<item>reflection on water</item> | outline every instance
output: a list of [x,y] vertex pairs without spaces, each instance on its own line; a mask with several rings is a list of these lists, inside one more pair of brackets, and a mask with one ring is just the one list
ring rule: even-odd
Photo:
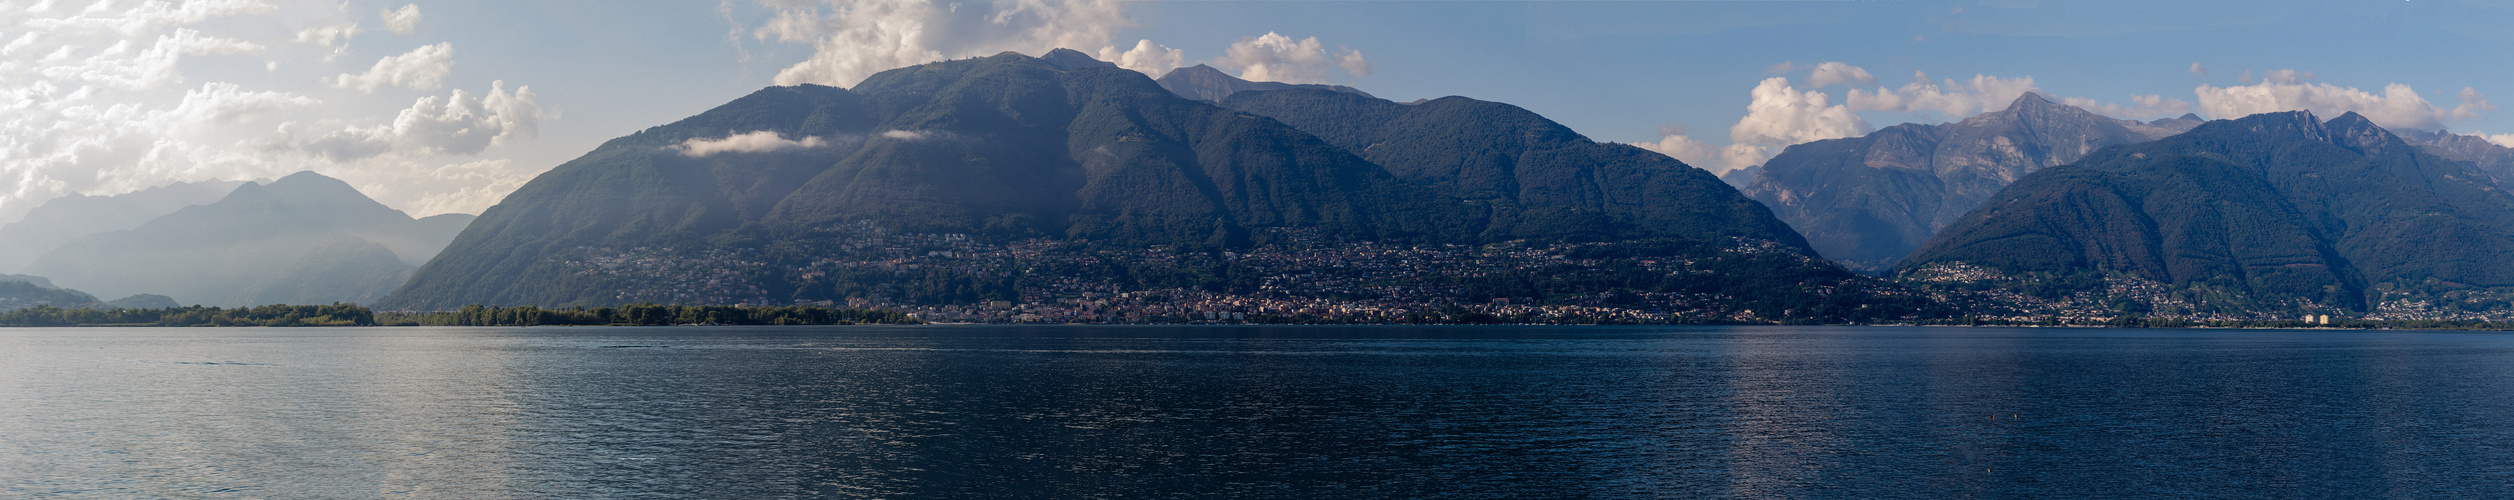
[[1859,328],[1510,328],[838,327],[834,328],[266,329],[0,330],[0,497],[815,497],[2001,497],[2106,496],[2509,497],[2514,485],[2514,335],[2445,333]]

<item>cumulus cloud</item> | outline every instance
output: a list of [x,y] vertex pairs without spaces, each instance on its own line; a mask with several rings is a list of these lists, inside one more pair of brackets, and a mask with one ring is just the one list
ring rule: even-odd
[[2191,103],[2158,95],[2140,95],[2131,97],[2131,104],[2127,105],[2103,102],[2088,98],[2074,97],[2062,99],[2063,103],[2115,118],[2138,120],[2177,116],[2192,112],[2195,108]]
[[370,94],[379,87],[393,86],[416,90],[433,90],[440,87],[445,76],[450,73],[453,62],[450,43],[439,43],[423,46],[403,54],[382,58],[362,74],[342,74],[329,80],[333,86],[341,88],[354,88]]
[[774,131],[761,130],[739,134],[732,134],[719,139],[692,138],[670,148],[680,152],[684,157],[699,158],[725,153],[761,153],[795,149],[819,148],[828,146],[827,141],[820,137],[806,136],[798,140],[791,140]]
[[245,119],[318,104],[317,100],[296,94],[273,91],[246,91],[234,83],[214,82],[203,85],[200,89],[187,91],[178,106],[168,111],[165,116],[183,123],[194,124],[227,125],[237,123]]
[[1747,115],[1731,128],[1731,140],[1735,143],[1772,147],[1776,148],[1817,140],[1858,136],[1873,131],[1873,127],[1845,106],[1832,104],[1830,95],[1813,90],[1800,91],[1791,87],[1787,79],[1777,77],[1764,79],[1752,92]]
[[[292,42],[313,44],[334,49],[322,60],[328,63],[345,54],[348,48],[348,42],[360,32],[359,25],[353,22],[300,29],[295,36]],[[276,61],[270,63],[275,65]]]
[[298,31],[293,39],[294,43],[310,43],[325,47],[332,47],[338,44],[345,44],[357,35],[360,31],[358,24],[352,22],[333,25],[305,28]]
[[2497,145],[2505,147],[2514,148],[2514,134],[2492,134],[2479,133],[2474,135]]
[[287,93],[255,92],[217,81],[186,90],[181,69],[191,61],[206,60],[263,66],[263,61],[221,61],[213,57],[263,52],[263,44],[201,32],[195,25],[217,18],[270,12],[275,6],[255,1],[193,1],[179,3],[153,2],[120,5],[104,2],[67,6],[51,2],[11,2],[0,9],[0,83],[0,222],[13,221],[35,205],[61,195],[83,192],[110,194],[182,180],[203,180],[205,173],[260,161],[251,153],[230,151],[215,133],[230,124],[313,103],[310,99]]
[[[114,9],[110,2],[99,2],[62,17],[32,17],[19,24],[32,30],[59,33],[102,33],[133,37],[143,35],[165,27],[194,25],[216,18],[272,12],[277,6],[256,0],[189,0],[176,5],[161,1],[141,3],[126,10]],[[65,10],[50,0],[24,7],[23,13],[61,12]]]
[[1247,80],[1318,84],[1328,82],[1329,69],[1339,67],[1356,76],[1365,76],[1374,68],[1357,50],[1341,49],[1332,57],[1315,36],[1297,40],[1274,32],[1269,32],[1261,36],[1242,38],[1227,48],[1225,56],[1215,61],[1216,67],[1239,72],[1239,77]]
[[1669,156],[1690,165],[1718,172],[1725,172],[1718,160],[1719,147],[1699,141],[1691,137],[1687,128],[1680,125],[1668,125],[1661,128],[1662,139],[1655,142],[1638,143],[1633,145]]
[[2396,83],[2385,86],[2381,94],[2323,83],[2314,83],[2314,74],[2290,70],[2269,71],[2258,84],[2219,87],[2203,84],[2194,89],[2202,113],[2221,120],[2268,112],[2305,110],[2326,118],[2349,112],[2359,113],[2378,125],[2389,128],[2442,129],[2446,124],[2478,118],[2482,112],[2496,110],[2476,89],[2465,88],[2457,95],[2461,103],[2451,108],[2443,108],[2425,99],[2409,85]]
[[1360,50],[1348,50],[1338,56],[1339,66],[1350,74],[1357,76],[1369,76],[1375,69],[1375,64],[1366,60]]
[[1915,71],[1911,81],[1899,88],[1868,91],[1853,89],[1847,94],[1846,103],[1851,110],[1933,113],[1947,119],[1960,119],[1984,112],[2001,110],[2023,94],[2037,90],[2032,77],[2005,78],[1977,75],[1966,81],[1948,79],[1934,84],[1924,72]]
[[[177,62],[185,56],[232,55],[260,52],[264,46],[242,40],[205,35],[192,29],[184,28],[160,36],[145,48],[139,48],[126,39],[80,57],[81,47],[60,45],[36,62],[49,65],[37,69],[46,79],[106,86],[117,90],[134,91],[149,90],[180,81],[177,72]],[[11,56],[21,53],[20,47],[14,41],[6,50]],[[19,40],[32,44],[38,37],[30,31]]]
[[1759,164],[1788,146],[1819,140],[1861,136],[1875,129],[1844,105],[1833,104],[1830,95],[1813,89],[1801,91],[1791,86],[1788,78],[1775,76],[1763,80],[1751,91],[1747,114],[1730,128],[1730,144],[1719,148],[1715,156],[1709,146],[1690,136],[1680,127],[1662,128],[1662,140],[1638,145],[1718,174]]
[[[536,136],[540,121],[556,117],[540,108],[528,90],[493,86],[488,95],[440,95],[425,104],[342,91],[306,96],[305,89],[339,85],[342,79],[263,75],[280,65],[334,56],[267,49],[263,43],[327,47],[336,57],[362,30],[329,3],[256,0],[195,0],[88,2],[0,2],[0,224],[16,219],[35,205],[66,194],[110,195],[182,181],[266,178],[312,169],[350,182],[382,202],[418,215],[479,211],[533,176],[542,165],[517,165],[503,158],[457,158],[486,152],[482,148]],[[363,78],[375,86],[440,86],[442,74],[421,64],[417,71],[401,71],[389,68],[346,78],[354,89]],[[206,82],[188,82],[188,70],[223,76]],[[430,51],[449,51],[439,46],[421,51],[417,62],[431,63]],[[267,38],[234,38],[235,33],[260,33]],[[330,155],[314,146],[329,137]],[[269,26],[290,26],[289,31],[266,31]]]
[[512,94],[507,93],[500,82],[493,82],[490,92],[477,98],[458,88],[443,100],[435,96],[420,97],[410,107],[399,112],[391,124],[368,127],[351,127],[322,136],[301,146],[305,150],[336,162],[354,161],[393,152],[406,156],[476,155],[492,145],[537,137],[539,122],[550,114],[540,107],[529,86],[520,87]]
[[1870,86],[1878,85],[1876,78],[1862,68],[1839,62],[1825,62],[1814,67],[1808,79],[1808,85],[1812,88],[1821,88],[1839,83],[1848,87],[1850,83],[1858,83]]
[[2208,75],[2207,69],[2197,62],[2190,63],[2188,73],[2194,76],[2204,76]]
[[396,34],[405,35],[414,34],[422,17],[420,10],[415,4],[407,4],[397,10],[385,10],[379,14],[388,30]]
[[1099,50],[1098,59],[1110,62],[1122,68],[1138,71],[1156,77],[1160,76],[1173,69],[1185,66],[1185,59],[1182,51],[1153,43],[1149,40],[1140,40],[1133,48],[1122,51],[1115,47],[1104,47]]
[[1119,0],[762,0],[776,12],[772,19],[752,32],[757,39],[812,44],[816,50],[811,58],[780,71],[773,81],[779,85],[810,83],[849,87],[880,71],[955,57],[983,56],[1009,50],[1036,55],[1060,47],[1109,47],[1114,30],[1132,24]]

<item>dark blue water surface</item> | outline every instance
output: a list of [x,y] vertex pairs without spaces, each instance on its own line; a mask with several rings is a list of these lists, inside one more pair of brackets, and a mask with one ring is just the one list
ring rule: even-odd
[[352,498],[373,497],[1111,497],[1942,498],[1975,497],[2514,497],[2514,335],[2498,333],[1817,327],[1813,328],[925,327],[725,328],[0,329],[0,496]]

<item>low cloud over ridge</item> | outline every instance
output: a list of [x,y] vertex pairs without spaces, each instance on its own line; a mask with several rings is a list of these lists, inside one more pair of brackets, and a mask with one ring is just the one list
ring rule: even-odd
[[2387,84],[2380,95],[2355,88],[2313,82],[2315,74],[2292,70],[2278,70],[2267,73],[2259,83],[2224,87],[2203,84],[2194,89],[2201,112],[2213,118],[2228,119],[2262,113],[2301,110],[2311,111],[2317,116],[2332,117],[2349,112],[2359,113],[2380,126],[2436,130],[2451,123],[2480,118],[2481,112],[2496,110],[2476,89],[2465,87],[2458,93],[2460,104],[2450,109],[2437,106],[2421,96],[2409,85],[2397,83]]
[[794,149],[824,148],[829,144],[825,139],[813,136],[805,136],[798,140],[787,139],[779,132],[764,130],[731,135],[719,139],[692,138],[668,147],[687,157],[699,158],[726,153],[763,153]]

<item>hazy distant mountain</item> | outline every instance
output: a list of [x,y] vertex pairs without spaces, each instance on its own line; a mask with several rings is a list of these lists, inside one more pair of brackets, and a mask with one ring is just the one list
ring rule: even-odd
[[105,304],[111,307],[129,309],[161,309],[178,307],[182,305],[170,297],[153,294],[140,294],[114,300]]
[[2405,141],[2423,148],[2432,153],[2449,159],[2472,162],[2480,171],[2487,173],[2494,182],[2501,187],[2514,186],[2514,148],[2507,148],[2480,137],[2446,132],[2432,132],[2410,129],[2394,131]]
[[[1240,92],[1223,101],[1224,106],[1274,118],[1355,153],[1409,182],[1430,187],[1445,195],[1497,207],[1498,228],[1524,235],[1542,234],[1593,239],[1654,236],[1741,237],[1806,249],[1804,240],[1765,208],[1709,174],[1666,156],[1625,144],[1595,142],[1560,124],[1517,106],[1453,96],[1406,105],[1364,95],[1311,89]],[[1638,229],[1640,233],[1614,234],[1623,228]]]
[[[1331,104],[1378,110],[1349,118],[1412,125],[1334,130],[1330,141],[1279,120],[1181,97],[1130,69],[1006,54],[885,71],[848,90],[814,85],[767,88],[684,120],[615,139],[536,178],[489,210],[384,304],[437,310],[470,304],[599,305],[650,300],[707,303],[877,300],[914,304],[967,304],[978,300],[1061,301],[1146,290],[1190,290],[1307,301],[1309,297],[1391,297],[1418,305],[1517,297],[1651,305],[1708,317],[1785,318],[1887,314],[1874,290],[1882,285],[1811,257],[1785,226],[1705,173],[1641,149],[1594,143],[1521,109],[1462,98],[1422,104],[1419,112],[1357,94]],[[1553,245],[1609,235],[1663,235],[1628,245]],[[1360,141],[1385,141],[1386,168],[1355,153],[1381,154]],[[1431,266],[1427,272],[1392,272],[1388,266]],[[1383,267],[1350,264],[1399,255]],[[1268,247],[1262,262],[1237,261]]]
[[21,220],[0,227],[0,272],[19,270],[64,243],[85,235],[129,229],[187,206],[206,204],[217,200],[245,182],[239,181],[209,181],[205,182],[180,183],[111,196],[85,196],[76,194],[52,200],[31,210]]
[[215,203],[185,208],[132,229],[82,237],[39,259],[30,269],[69,286],[113,296],[147,293],[167,295],[182,303],[229,306],[287,303],[373,302],[399,285],[416,263],[433,256],[467,223],[469,215],[445,215],[416,220],[366,197],[344,182],[304,171],[266,184],[245,184]]
[[2161,302],[2200,309],[2365,311],[2385,293],[2418,298],[2455,290],[2514,286],[2514,200],[2465,163],[2446,159],[2407,143],[2352,112],[2323,124],[2306,112],[2284,112],[2207,123],[2187,133],[2154,142],[2101,151],[2075,164],[2030,174],[1948,228],[1898,267],[1903,272],[1948,265],[1976,266],[2011,276],[2031,276],[2042,294],[2127,291],[2101,279],[2108,273],[2165,284]]
[[2049,166],[2070,163],[2102,147],[2148,141],[2198,125],[2195,115],[2142,123],[2110,118],[2027,93],[2002,110],[1940,125],[1902,124],[1861,137],[1826,140],[1791,146],[1762,166],[1762,171],[1744,192],[1765,204],[1803,235],[1820,254],[1858,270],[1882,271],[1927,240],[1930,236],[2018,178]]
[[1160,86],[1177,95],[1192,100],[1219,103],[1236,93],[1252,91],[1298,89],[1314,89],[1372,97],[1363,91],[1346,86],[1315,84],[1294,84],[1275,82],[1256,82],[1238,78],[1206,65],[1200,64],[1195,66],[1175,69],[1164,75],[1158,81]]
[[103,305],[93,296],[79,291],[58,288],[45,278],[36,276],[0,274],[0,312],[42,305],[72,308],[83,307],[97,307]]

